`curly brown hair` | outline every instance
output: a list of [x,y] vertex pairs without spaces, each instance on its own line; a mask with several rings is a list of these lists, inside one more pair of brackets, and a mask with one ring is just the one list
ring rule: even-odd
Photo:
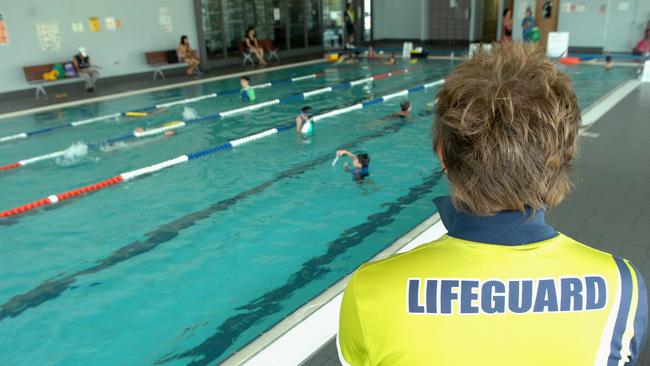
[[577,150],[577,136],[581,121],[581,114],[569,77],[558,70],[538,46],[528,43],[493,44],[490,51],[480,50],[454,70],[437,96],[436,119],[433,128],[433,144],[441,159],[450,183],[452,200],[456,208],[478,215],[490,215],[503,210],[547,209],[560,203],[571,188],[571,162]]

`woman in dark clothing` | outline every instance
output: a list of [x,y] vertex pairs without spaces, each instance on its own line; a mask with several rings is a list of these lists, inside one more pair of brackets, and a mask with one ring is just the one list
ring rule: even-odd
[[245,44],[247,51],[256,55],[260,64],[265,65],[268,63],[264,59],[264,49],[259,46],[256,36],[256,28],[252,26],[247,29],[246,33]]
[[345,47],[348,48],[354,48],[353,42],[355,33],[354,20],[354,15],[351,3],[348,3],[344,15],[344,20],[347,37],[347,41]]

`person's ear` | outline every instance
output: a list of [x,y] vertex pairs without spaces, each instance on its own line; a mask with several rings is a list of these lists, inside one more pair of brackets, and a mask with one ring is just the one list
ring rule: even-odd
[[446,167],[444,163],[444,152],[440,144],[437,144],[435,150],[440,162],[441,166],[443,170],[446,170]]

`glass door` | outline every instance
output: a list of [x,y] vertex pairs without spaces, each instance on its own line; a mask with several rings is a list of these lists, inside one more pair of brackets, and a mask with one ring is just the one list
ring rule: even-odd
[[[223,42],[221,0],[201,0],[201,13],[203,28],[203,34],[205,53],[208,61],[224,58]],[[196,40],[190,40],[190,42],[196,42]]]
[[363,41],[368,42],[372,40],[372,0],[364,0],[363,9]]
[[342,0],[322,0],[322,11],[323,45],[326,50],[338,49],[342,48],[344,39],[343,21],[343,17],[345,6],[345,2]]
[[224,5],[223,9],[223,19],[226,42],[226,50],[229,55],[234,55],[240,53],[242,45],[241,45],[246,27],[244,16],[244,4],[238,0],[222,0]]
[[288,48],[289,41],[287,36],[288,30],[288,21],[286,1],[282,0],[272,0],[272,27],[273,31],[274,47],[283,50],[289,49]]
[[307,20],[306,24],[307,28],[307,45],[310,47],[315,46],[319,46],[323,44],[323,39],[320,20],[321,16],[320,9],[320,0],[307,0],[306,7],[307,5]]
[[305,30],[305,15],[306,9],[304,0],[289,0],[288,5],[289,5],[290,39],[290,49],[305,48],[307,36]]

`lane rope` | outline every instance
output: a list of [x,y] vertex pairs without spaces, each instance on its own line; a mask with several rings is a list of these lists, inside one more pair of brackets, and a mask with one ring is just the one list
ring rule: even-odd
[[[100,142],[87,145],[92,148],[96,148],[107,145],[136,138],[149,137],[164,133],[167,131],[184,127],[197,123],[209,120],[213,121],[228,117],[278,104],[282,104],[300,100],[341,89],[348,89],[360,85],[372,82],[376,80],[382,80],[397,75],[408,73],[410,69],[401,69],[390,72],[378,74],[352,81],[343,82],[330,86],[314,90],[291,95],[280,99],[275,99],[250,105],[189,120],[169,122],[160,127],[153,128],[142,131],[134,131],[128,134],[104,140]],[[42,161],[54,159],[64,154],[67,149],[66,149],[30,158],[16,162],[0,166],[0,171],[4,171],[16,169],[26,165]],[[346,113],[349,109],[327,112],[325,118],[342,113]],[[402,91],[385,96],[390,99],[404,95],[406,91]],[[358,104],[347,108],[352,110],[361,108]],[[337,114],[327,115],[334,112]]]
[[[57,194],[50,195],[45,198],[25,204],[0,212],[0,217],[5,218],[24,213],[46,205],[52,205],[64,200],[95,191],[124,182],[165,169],[205,156],[265,138],[294,128],[294,123],[290,123],[230,141],[220,145],[195,152],[188,153],[159,163],[142,168],[125,172],[118,175],[93,184],[88,185],[65,192]],[[391,96],[397,93],[387,94],[388,100],[383,96],[347,107],[325,113],[314,117],[314,120],[320,120],[377,104],[392,99]],[[418,85],[412,88],[397,92],[402,94],[406,91],[405,95],[418,92],[443,84],[445,80],[441,79],[433,82]]]
[[[162,108],[166,108],[178,105],[192,103],[207,99],[215,98],[221,96],[236,94],[240,92],[240,89],[233,88],[224,90],[217,93],[212,93],[200,96],[189,98],[158,104],[144,108],[109,114],[80,120],[62,124],[55,125],[35,130],[15,134],[7,136],[0,137],[0,143],[9,142],[47,133],[65,128],[82,126],[102,121],[111,120],[117,120],[118,118],[127,116],[127,113],[138,112],[152,112]],[[282,84],[302,81],[316,78],[324,76],[326,72],[319,72],[291,78],[276,80],[252,86],[253,89],[274,87]]]

